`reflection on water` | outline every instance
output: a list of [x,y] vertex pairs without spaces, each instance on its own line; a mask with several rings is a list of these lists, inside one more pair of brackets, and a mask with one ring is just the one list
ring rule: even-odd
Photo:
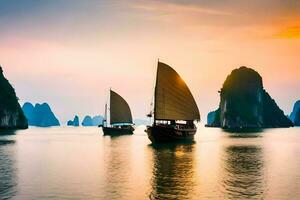
[[295,128],[285,129],[267,129],[263,132],[255,133],[228,133],[219,129],[199,127],[194,144],[174,144],[159,146],[151,146],[143,127],[137,128],[134,135],[117,137],[103,137],[99,128],[66,128],[58,127],[45,129],[33,128],[21,131],[16,134],[0,136],[0,199],[34,200],[63,199],[93,199],[125,200],[162,199],[190,199],[194,200],[205,199],[300,199],[300,193],[300,129]]
[[250,129],[234,130],[226,130],[222,129],[223,132],[229,135],[228,136],[228,137],[235,138],[249,138],[262,137],[262,133],[265,131],[262,129],[252,129],[254,128]]
[[245,128],[241,129],[222,129],[223,132],[232,133],[241,134],[239,135],[247,134],[245,135],[249,134],[254,133],[252,134],[259,133],[265,132],[264,131],[264,129],[258,128]]
[[128,150],[130,147],[130,141],[123,139],[131,136],[105,136],[105,138],[110,140],[109,145],[105,152],[106,152],[106,164],[107,166],[106,175],[105,193],[103,199],[119,199],[123,198],[128,199],[130,198],[126,198],[129,193],[125,192],[130,190],[130,186],[127,184],[130,178],[131,167],[130,166],[130,161],[128,157]]
[[9,136],[8,135],[15,133],[13,132],[6,132],[0,136],[0,199],[9,199],[13,198],[16,194],[17,190],[16,166],[15,149],[15,140],[13,139]]
[[264,195],[265,188],[264,181],[264,165],[262,148],[258,146],[228,146],[224,151],[223,162],[222,166],[224,167],[222,184],[222,188],[225,190],[224,194],[227,199],[239,199],[244,198],[259,199],[263,199]]
[[194,144],[169,144],[171,145],[157,146],[153,146],[154,165],[153,168],[151,184],[152,190],[149,197],[151,199],[190,199],[190,196],[193,195],[193,190],[195,186],[195,182],[193,181],[194,171]]

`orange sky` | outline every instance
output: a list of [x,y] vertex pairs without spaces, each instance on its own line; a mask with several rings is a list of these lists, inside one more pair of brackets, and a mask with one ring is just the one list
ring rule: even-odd
[[30,0],[20,3],[14,0],[0,3],[0,61],[6,76],[13,84],[21,101],[46,102],[51,104],[56,114],[63,122],[77,114],[81,116],[88,114],[93,115],[103,113],[104,105],[110,87],[121,94],[130,104],[135,118],[143,118],[149,110],[154,83],[157,58],[173,67],[185,79],[197,101],[204,122],[207,112],[216,108],[219,101],[218,91],[227,76],[233,69],[243,65],[254,68],[263,76],[264,86],[287,115],[290,111],[293,104],[300,96],[299,62],[300,42],[300,3],[292,0],[283,1],[273,0],[243,2],[230,0],[224,1],[133,1],[91,1],[85,2],[77,0],[51,1],[43,4]]

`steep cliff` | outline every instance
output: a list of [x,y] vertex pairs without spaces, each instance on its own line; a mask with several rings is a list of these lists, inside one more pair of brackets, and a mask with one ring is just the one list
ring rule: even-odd
[[14,89],[6,78],[4,77],[2,68],[0,65],[0,129],[24,129],[28,128],[28,124],[23,112],[18,102],[18,97],[17,99],[16,94]]
[[263,123],[264,128],[271,128],[286,127],[290,127],[294,125],[292,121],[285,115],[283,111],[279,108],[274,99],[272,99],[270,95],[264,90],[263,97],[263,117],[264,125]]
[[252,69],[245,67],[240,67],[240,68],[233,70],[229,76],[226,79],[220,92],[220,103],[218,111],[216,114],[215,119],[211,126],[233,129],[240,128],[256,128],[279,127],[289,127],[294,125],[284,114],[282,110],[278,107],[276,103],[264,89],[262,78],[257,72]]

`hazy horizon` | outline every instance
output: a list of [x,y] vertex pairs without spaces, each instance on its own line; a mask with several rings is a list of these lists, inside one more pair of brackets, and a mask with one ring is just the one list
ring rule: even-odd
[[264,87],[274,99],[286,115],[290,113],[295,102],[300,99],[299,59],[300,45],[300,2],[295,0],[272,0],[244,2],[231,0],[217,1],[213,0],[193,1],[166,0],[156,1],[152,0],[98,1],[62,0],[42,1],[26,0],[22,1],[12,0],[8,1],[0,0],[0,62],[6,78],[13,84],[21,104],[28,101],[32,103],[48,102],[61,123],[74,118],[75,113],[80,116],[103,114],[109,88],[114,90],[124,97],[129,104],[133,113],[133,118],[143,118],[149,112],[153,91],[158,58],[175,69],[186,82],[195,98],[201,114],[202,122],[206,122],[207,112],[217,109],[219,102],[218,90],[232,70],[241,66],[254,68],[263,78]]

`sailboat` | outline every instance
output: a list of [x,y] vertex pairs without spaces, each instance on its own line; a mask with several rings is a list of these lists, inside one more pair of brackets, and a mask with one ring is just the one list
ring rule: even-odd
[[115,92],[111,90],[110,91],[110,102],[109,100],[110,105],[109,112],[110,113],[109,120],[109,124],[108,121],[108,117],[107,115],[108,107],[106,103],[105,108],[105,114],[103,122],[101,126],[103,131],[104,135],[126,135],[133,134],[134,129],[132,120],[132,116],[130,108],[128,104],[120,95]]
[[154,108],[147,117],[154,117],[152,126],[147,126],[146,133],[147,131],[148,137],[152,143],[161,143],[183,141],[193,141],[194,137],[196,133],[197,129],[194,123],[195,120],[200,121],[200,114],[195,100],[190,90],[184,81],[180,76],[173,68],[168,65],[158,61],[156,80],[155,90],[154,95]]

